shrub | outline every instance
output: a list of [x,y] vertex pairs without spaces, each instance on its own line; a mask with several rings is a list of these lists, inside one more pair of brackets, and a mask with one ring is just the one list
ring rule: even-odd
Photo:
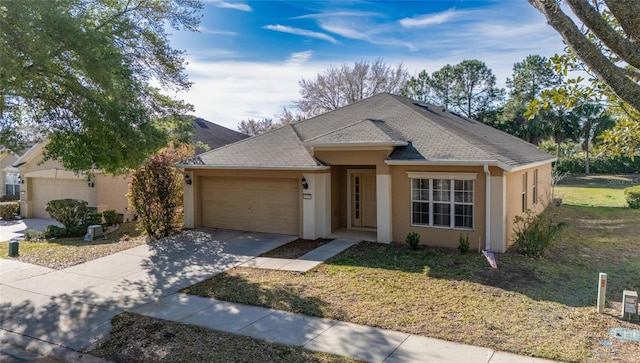
[[83,226],[96,225],[102,224],[102,214],[94,211],[95,212],[90,212],[85,220],[82,224]]
[[68,228],[61,227],[54,225],[50,225],[44,228],[43,234],[47,238],[68,238],[81,237],[85,235],[87,231],[87,225],[83,225],[75,226]]
[[418,233],[414,232],[410,232],[407,234],[406,241],[412,250],[417,250],[420,242],[420,236]]
[[53,200],[47,203],[46,210],[52,218],[61,223],[67,228],[73,227],[84,224],[88,217],[90,212],[87,201],[85,201],[70,199],[63,199],[59,200]]
[[45,238],[45,236],[43,232],[36,230],[31,229],[27,229],[24,233],[23,238],[28,241],[35,241],[40,240]]
[[19,203],[17,202],[4,202],[0,203],[0,217],[4,220],[9,220],[13,219],[15,215],[19,212]]
[[2,195],[4,196],[0,196],[0,202],[18,201],[19,201],[20,198],[19,195]]
[[107,227],[115,225],[118,223],[118,215],[117,211],[113,210],[105,210],[102,214],[104,221],[104,222]]
[[174,163],[181,159],[175,159],[181,154],[172,149],[166,149],[158,154],[150,156],[142,167],[132,173],[128,196],[130,204],[138,218],[138,223],[151,239],[159,239],[175,233],[181,228],[182,218],[180,211],[183,198],[183,184],[181,175],[177,173]]
[[530,210],[523,216],[516,216],[514,230],[514,246],[517,251],[525,255],[535,257],[543,255],[552,242],[567,225],[565,222],[556,224],[552,222],[551,218],[544,214],[535,214]]
[[469,252],[470,248],[470,244],[469,237],[468,235],[464,236],[461,233],[459,237],[458,250],[459,250],[461,254],[465,254]]
[[624,194],[627,202],[630,208],[635,209],[640,209],[640,185],[631,187],[624,189]]

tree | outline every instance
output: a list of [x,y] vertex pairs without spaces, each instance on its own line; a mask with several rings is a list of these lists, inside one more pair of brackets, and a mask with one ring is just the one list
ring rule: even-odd
[[26,137],[49,138],[45,153],[46,158],[59,159],[67,169],[80,172],[96,168],[115,174],[140,165],[149,154],[156,151],[171,139],[188,141],[189,118],[181,117],[192,107],[162,94],[152,83],[170,91],[185,91],[190,86],[185,73],[183,52],[172,49],[169,44],[166,24],[176,29],[197,30],[201,5],[197,0],[23,0],[2,2],[0,12],[0,144],[18,149]]
[[490,115],[491,111],[495,111],[495,103],[502,98],[503,91],[495,86],[496,79],[492,72],[483,62],[476,60],[466,60],[454,66],[446,65],[439,70],[434,72],[431,76],[424,70],[419,73],[417,77],[411,77],[402,89],[400,94],[419,101],[436,104],[460,113],[468,117],[475,118],[479,116]]
[[507,79],[506,84],[509,89],[509,98],[504,107],[499,128],[532,143],[536,143],[550,136],[554,136],[554,140],[561,143],[569,135],[573,134],[569,124],[563,124],[566,111],[566,107],[562,106],[553,108],[549,107],[546,111],[538,114],[533,118],[529,118],[526,112],[529,103],[541,95],[543,91],[559,85],[562,80],[562,76],[556,73],[548,63],[547,59],[538,55],[529,55],[522,61],[514,64],[512,77]]
[[485,110],[492,108],[494,104],[502,99],[504,91],[496,87],[496,78],[484,62],[477,60],[465,60],[454,67],[454,75],[456,82],[456,93],[452,100],[454,107],[467,117],[473,118],[479,113]]
[[281,126],[277,123],[274,123],[272,119],[267,118],[260,120],[250,118],[246,120],[242,120],[237,126],[238,130],[243,133],[250,136],[254,136],[262,134],[272,130]]
[[182,176],[173,165],[193,155],[193,147],[183,145],[175,148],[170,147],[161,150],[147,159],[142,167],[132,172],[131,177],[128,196],[129,202],[138,218],[138,224],[152,239],[156,240],[171,235],[180,229],[182,216],[181,209],[183,197],[183,187]]
[[301,98],[296,104],[305,117],[312,117],[347,105],[383,92],[388,92],[394,94],[399,94],[401,89],[409,77],[408,73],[401,63],[395,69],[379,59],[372,63],[365,61],[356,62],[353,67],[343,64],[340,68],[332,66],[322,74],[318,73],[314,79],[307,80],[303,78],[299,81]]
[[580,127],[581,146],[585,156],[585,174],[590,174],[590,148],[592,144],[596,144],[600,141],[597,137],[615,126],[615,120],[609,115],[604,107],[600,105],[591,103],[586,103],[580,105],[573,110],[571,114],[571,118],[575,118]]
[[410,98],[417,101],[431,103],[432,98],[431,79],[428,73],[424,70],[419,73],[417,77],[412,76],[405,84],[402,88],[400,92],[401,96]]
[[632,0],[564,0],[573,13],[585,27],[582,31],[568,15],[564,13],[558,1],[554,0],[528,0],[530,4],[540,11],[547,19],[549,24],[561,35],[571,52],[581,60],[588,69],[614,93],[623,101],[640,111],[640,23],[637,18],[640,13],[640,2]]
[[[640,2],[632,0],[569,0],[565,1],[571,11],[583,25],[579,29],[575,23],[562,9],[559,2],[555,0],[527,0],[546,17],[549,23],[562,37],[567,45],[566,54],[552,58],[557,71],[566,75],[568,71],[580,70],[590,75],[588,86],[581,77],[568,80],[560,87],[550,92],[550,96],[557,102],[563,102],[570,106],[584,99],[597,103],[608,102],[609,111],[617,114],[620,120],[614,128],[606,131],[602,136],[603,143],[602,150],[612,156],[622,156],[633,157],[640,154],[640,94],[640,23],[637,19],[640,9]],[[546,105],[534,100],[529,108],[530,118]]]

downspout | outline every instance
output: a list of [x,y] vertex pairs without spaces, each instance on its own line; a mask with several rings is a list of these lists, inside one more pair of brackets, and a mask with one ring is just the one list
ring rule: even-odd
[[486,180],[485,181],[485,198],[486,196],[485,205],[485,250],[490,251],[491,249],[490,237],[491,215],[491,176],[488,164],[484,164],[484,171]]

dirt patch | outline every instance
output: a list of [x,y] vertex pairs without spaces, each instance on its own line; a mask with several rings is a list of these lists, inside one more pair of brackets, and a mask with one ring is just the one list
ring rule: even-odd
[[110,335],[100,342],[98,346],[87,353],[117,362],[252,362],[257,361],[276,362],[358,362],[356,360],[325,353],[314,352],[298,347],[293,347],[251,338],[189,325],[157,319],[129,313],[122,313],[112,319],[112,329]]
[[314,240],[302,239],[297,240],[293,241],[261,255],[260,257],[280,258],[289,259],[296,259],[313,250],[331,241],[331,239],[318,239]]

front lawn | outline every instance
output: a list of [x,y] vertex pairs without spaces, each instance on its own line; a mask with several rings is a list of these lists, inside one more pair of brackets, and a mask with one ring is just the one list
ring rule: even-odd
[[[92,242],[84,242],[83,237],[60,239],[54,239],[39,241],[19,241],[19,257],[10,257],[20,261],[55,269],[61,269],[92,260],[141,245],[147,242],[147,238],[136,228],[136,222],[129,222],[121,225],[120,229],[104,237],[96,237]],[[8,241],[0,243],[1,258],[8,258]]]
[[[279,271],[237,268],[185,289],[187,293],[335,319],[492,348],[498,350],[565,361],[586,362],[619,361],[640,362],[640,343],[618,340],[607,335],[609,329],[616,327],[640,328],[638,318],[631,322],[618,318],[623,289],[640,290],[638,275],[640,268],[640,210],[583,205],[566,205],[546,211],[556,220],[570,223],[561,241],[552,246],[544,258],[534,259],[513,254],[498,255],[499,271],[492,270],[482,256],[475,251],[463,257],[455,251],[429,248],[412,251],[403,244],[390,245],[367,243],[357,245],[305,274]],[[597,314],[595,309],[599,271],[608,273],[607,314]],[[612,346],[601,345],[604,340],[613,342]]]

